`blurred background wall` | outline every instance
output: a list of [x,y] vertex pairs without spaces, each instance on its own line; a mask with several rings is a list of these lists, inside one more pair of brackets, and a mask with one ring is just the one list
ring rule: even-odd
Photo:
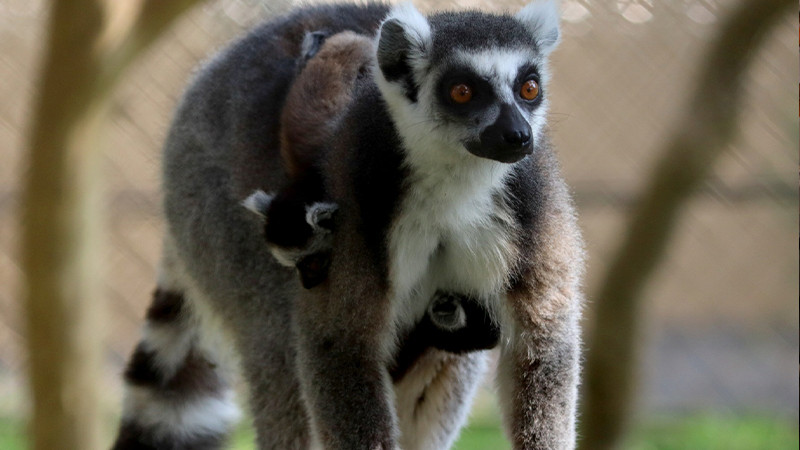
[[[762,414],[796,423],[798,414],[798,120],[795,111],[797,71],[795,40],[797,21],[789,14],[772,32],[749,73],[745,91],[729,93],[746,99],[738,136],[686,210],[659,273],[647,289],[638,401],[639,418],[709,411],[737,414]],[[688,95],[709,40],[732,0],[563,0],[563,42],[553,57],[551,125],[566,177],[577,200],[589,255],[586,290],[590,297],[586,317],[591,318],[592,294],[605,270],[606,260],[619,242],[625,218],[656,157]],[[110,317],[98,334],[106,337],[106,386],[109,411],[118,411],[121,370],[137,339],[141,320],[153,287],[163,221],[159,203],[160,149],[175,103],[192,74],[193,67],[236,36],[270,15],[262,0],[212,0],[190,11],[133,67],[114,96],[104,155],[106,226],[103,281]],[[23,143],[44,37],[47,3],[42,0],[0,0],[0,416],[20,417],[26,413],[24,331],[21,327],[18,217]],[[474,7],[489,10],[518,10],[520,2],[416,2],[422,10]]]

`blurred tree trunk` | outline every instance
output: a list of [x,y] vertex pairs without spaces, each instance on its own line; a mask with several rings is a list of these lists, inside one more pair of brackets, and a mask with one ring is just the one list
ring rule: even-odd
[[130,63],[179,15],[198,0],[106,0],[55,0],[50,12],[48,40],[27,138],[28,167],[23,201],[21,258],[23,264],[30,380],[33,408],[30,430],[32,447],[41,450],[75,449],[92,450],[100,448],[102,437],[99,409],[101,372],[100,368],[104,305],[98,294],[99,279],[98,242],[101,236],[99,149],[99,137],[108,107],[111,89]]
[[763,38],[776,21],[797,0],[747,0],[741,2],[721,24],[716,40],[709,48],[701,74],[683,116],[676,124],[671,138],[661,150],[662,157],[651,176],[629,221],[627,234],[611,262],[603,282],[594,297],[596,306],[592,334],[587,338],[588,350],[585,371],[581,439],[580,447],[587,449],[618,449],[630,415],[637,363],[636,350],[639,340],[637,329],[642,293],[666,251],[674,227],[683,207],[695,189],[704,179],[733,136],[738,113],[745,90],[742,84],[747,70]]

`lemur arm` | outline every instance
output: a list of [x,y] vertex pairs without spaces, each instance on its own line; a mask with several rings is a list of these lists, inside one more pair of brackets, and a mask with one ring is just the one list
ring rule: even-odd
[[[531,291],[508,296],[512,307],[520,317],[513,321],[514,336],[501,347],[498,375],[499,390],[504,408],[505,422],[514,450],[550,450],[571,449],[575,447],[576,404],[579,368],[579,338],[577,334],[578,322],[568,314],[541,315],[529,306],[530,299],[539,296]],[[543,305],[573,301],[562,294],[549,293],[539,293]]]
[[315,437],[327,449],[375,449],[392,450],[396,448],[396,420],[392,400],[391,380],[386,367],[392,348],[390,309],[386,285],[381,276],[370,251],[347,214],[342,214],[340,231],[336,233],[328,279],[313,290],[304,291],[300,296],[296,315],[299,365],[303,395],[307,404]]
[[576,436],[575,427],[580,365],[580,338],[579,323],[583,298],[579,283],[583,265],[583,251],[581,238],[566,190],[560,182],[554,181],[555,185],[550,195],[556,197],[556,201],[547,201],[547,214],[539,214],[534,232],[529,230],[518,276],[506,296],[501,344],[500,361],[497,380],[506,427],[515,450],[574,449]]

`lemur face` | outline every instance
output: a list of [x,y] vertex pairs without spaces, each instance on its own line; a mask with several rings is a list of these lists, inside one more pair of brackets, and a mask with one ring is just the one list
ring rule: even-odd
[[[476,12],[436,14],[427,19],[408,4],[396,8],[382,26],[379,38],[377,58],[379,69],[378,82],[408,147],[414,147],[413,140],[422,141],[416,135],[425,134],[428,143],[433,138],[446,145],[427,145],[424,151],[472,155],[504,163],[517,162],[533,151],[538,136],[545,122],[546,108],[547,57],[557,44],[559,36],[557,3],[553,1],[533,2],[513,17],[490,15]],[[409,148],[410,153],[424,150]],[[455,155],[438,155],[443,158]]]
[[533,52],[497,49],[473,52],[462,50],[440,68],[441,74],[432,89],[432,109],[452,135],[461,135],[460,140],[465,149],[474,155],[506,163],[516,162],[532,152],[533,146],[532,123],[536,112],[541,108],[544,96],[539,72]]

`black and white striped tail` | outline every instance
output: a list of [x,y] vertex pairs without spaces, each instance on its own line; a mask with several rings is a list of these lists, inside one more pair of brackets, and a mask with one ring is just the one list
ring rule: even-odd
[[208,350],[203,348],[198,337],[196,321],[182,293],[158,288],[147,314],[143,337],[131,357],[124,375],[126,385],[123,412],[119,432],[113,450],[142,449],[177,450],[209,450],[222,448],[230,429],[238,418],[238,411],[223,373]]

